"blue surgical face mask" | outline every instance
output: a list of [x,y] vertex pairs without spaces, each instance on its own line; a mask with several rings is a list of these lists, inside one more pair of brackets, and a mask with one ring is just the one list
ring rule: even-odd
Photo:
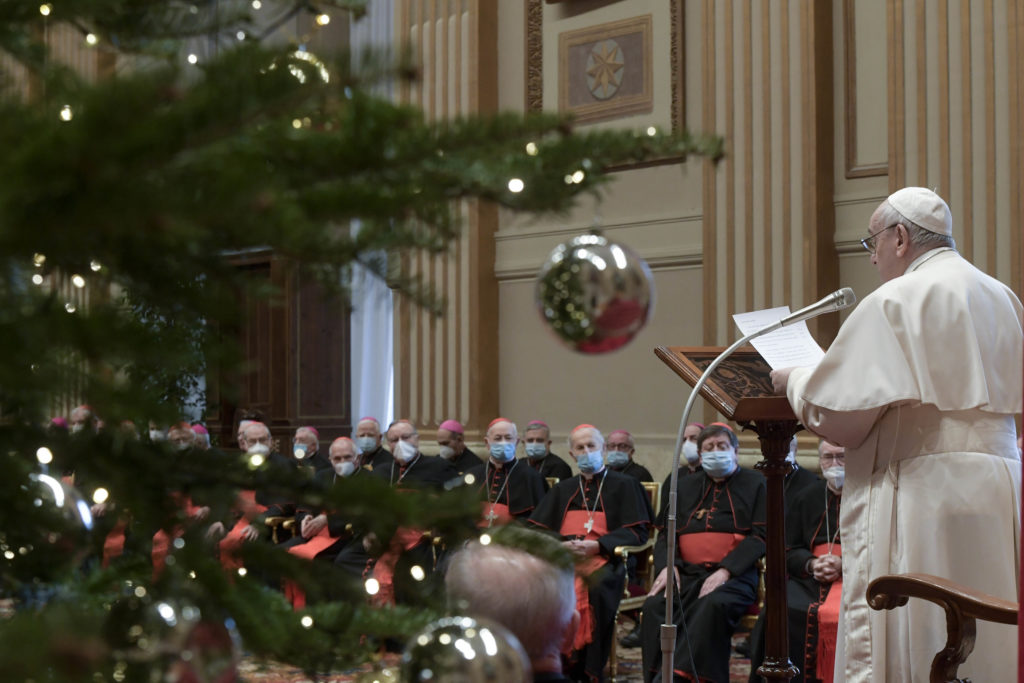
[[577,456],[577,464],[578,468],[582,474],[591,474],[599,471],[603,468],[604,460],[602,452],[599,450],[597,451],[589,451]]
[[547,453],[547,447],[545,443],[541,442],[536,442],[534,443],[525,443],[525,449],[526,455],[531,459],[538,460],[544,458]]
[[497,442],[490,444],[489,449],[490,456],[498,463],[507,463],[514,459],[516,444],[513,442]]
[[374,450],[377,445],[376,439],[374,437],[366,436],[357,437],[355,441],[360,450],[364,452],[369,452]]
[[614,469],[622,469],[629,463],[629,454],[622,451],[609,451],[606,461],[608,466]]
[[735,453],[733,449],[719,451],[706,451],[701,454],[701,461],[702,467],[707,474],[712,477],[719,478],[725,477],[733,471],[735,464]]

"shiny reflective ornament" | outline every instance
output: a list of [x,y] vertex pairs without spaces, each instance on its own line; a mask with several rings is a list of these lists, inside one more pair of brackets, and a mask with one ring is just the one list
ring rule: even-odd
[[115,656],[126,663],[125,680],[152,680],[153,671],[162,674],[159,680],[180,683],[234,683],[239,680],[237,670],[240,639],[232,622],[205,618],[199,608],[185,599],[178,598],[165,600],[131,595],[116,601],[112,606],[103,633]]
[[490,621],[457,616],[439,619],[412,637],[407,645],[400,664],[401,679],[409,683],[432,681],[448,683],[525,683],[532,680],[532,673],[527,656],[517,638],[502,626]]
[[633,339],[646,324],[653,310],[654,298],[653,280],[648,264],[630,249],[595,233],[579,236],[554,248],[543,266],[536,282],[535,299],[541,316],[563,343],[579,353],[598,354],[619,349]]

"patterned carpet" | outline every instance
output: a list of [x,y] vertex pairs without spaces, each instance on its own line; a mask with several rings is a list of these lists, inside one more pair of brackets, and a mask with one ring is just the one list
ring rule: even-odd
[[[326,673],[312,679],[293,666],[244,658],[239,666],[240,681],[247,683],[333,683],[366,682],[392,683],[398,680],[395,670],[399,655],[388,655],[374,666],[368,665],[355,669]],[[643,680],[642,672],[641,653],[639,648],[626,649],[620,648],[617,681],[635,683]],[[741,657],[734,651],[732,656],[730,683],[746,683],[750,670],[749,659]],[[619,627],[619,636],[625,635],[633,627],[629,621],[623,620]],[[747,633],[737,633],[733,639],[734,645],[745,639]]]

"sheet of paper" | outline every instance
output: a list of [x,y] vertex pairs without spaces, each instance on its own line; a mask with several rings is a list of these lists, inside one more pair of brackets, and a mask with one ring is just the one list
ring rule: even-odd
[[[773,370],[795,366],[814,366],[819,362],[825,353],[810,334],[804,321],[785,327],[755,339],[751,343]],[[774,308],[732,315],[738,328],[744,336],[777,322],[791,313],[788,306]]]

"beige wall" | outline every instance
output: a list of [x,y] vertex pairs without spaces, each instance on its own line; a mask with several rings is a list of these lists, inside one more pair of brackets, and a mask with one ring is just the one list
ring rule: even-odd
[[[852,286],[861,298],[877,286],[877,277],[859,243],[873,208],[893,189],[908,183],[938,187],[954,208],[958,243],[979,265],[1020,291],[1021,192],[1021,92],[1013,81],[1023,73],[1020,42],[1023,10],[1012,0],[925,2],[918,0],[781,0],[771,3],[709,0],[683,3],[683,103],[688,127],[726,134],[728,158],[716,167],[699,162],[622,172],[600,206],[585,205],[566,218],[533,221],[501,213],[494,252],[501,318],[498,354],[500,412],[518,421],[540,417],[550,422],[559,441],[574,424],[589,420],[604,429],[627,428],[637,436],[639,458],[658,475],[664,474],[686,389],[650,352],[655,345],[725,344],[735,338],[729,313],[767,306],[807,304],[838,285]],[[582,356],[565,350],[543,329],[533,306],[533,277],[552,247],[597,223],[650,261],[659,294],[649,327],[622,351],[604,356]],[[499,3],[499,107],[522,110],[526,101],[528,52],[526,26],[541,24],[544,108],[556,107],[557,47],[559,32],[649,13],[655,15],[655,112],[599,125],[667,125],[668,1],[546,3],[532,1]],[[826,346],[839,322],[837,317],[818,326],[819,340]],[[813,441],[801,441],[801,456],[813,463]],[[743,439],[746,453],[753,454],[754,441]]]

